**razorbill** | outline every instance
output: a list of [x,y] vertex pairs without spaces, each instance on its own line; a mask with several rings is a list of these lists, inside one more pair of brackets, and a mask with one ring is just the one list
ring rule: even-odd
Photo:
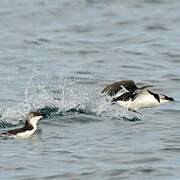
[[115,82],[109,85],[102,90],[101,93],[105,93],[112,97],[111,101],[116,103],[132,111],[137,112],[136,110],[142,108],[146,108],[158,106],[158,105],[170,102],[175,100],[171,97],[166,96],[166,95],[155,93],[148,89],[149,87],[153,87],[154,86],[149,85],[138,88],[137,86],[133,80],[123,80],[125,81],[121,81]]
[[10,130],[6,132],[1,133],[2,136],[7,136],[17,138],[27,138],[34,134],[37,128],[37,124],[39,120],[43,117],[42,113],[38,112],[30,112],[27,117],[24,127],[16,129]]

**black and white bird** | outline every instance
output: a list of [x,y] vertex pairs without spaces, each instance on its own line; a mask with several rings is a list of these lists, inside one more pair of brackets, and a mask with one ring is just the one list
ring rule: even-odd
[[16,129],[10,130],[6,132],[1,133],[1,136],[7,136],[15,138],[27,138],[33,135],[35,132],[37,128],[37,124],[39,120],[43,117],[42,113],[38,112],[30,112],[27,117],[24,127]]
[[149,88],[154,86],[149,86],[137,87],[134,81],[132,80],[125,80],[123,81],[118,81],[111,84],[104,88],[101,92],[101,93],[105,93],[112,97],[112,102],[115,102],[121,106],[127,108],[127,109],[132,111],[137,112],[136,110],[140,109],[141,108],[148,108],[157,106],[161,104],[167,103],[173,101],[174,101],[174,99],[165,95],[156,93],[148,89]]

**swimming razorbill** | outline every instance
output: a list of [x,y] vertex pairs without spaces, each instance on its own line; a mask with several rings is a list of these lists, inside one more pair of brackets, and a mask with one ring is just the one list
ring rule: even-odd
[[[133,80],[123,80],[125,81],[121,81],[115,82],[109,85],[102,90],[101,93],[106,93],[110,96],[112,97],[111,101],[116,103],[132,111],[137,112],[136,110],[142,108],[146,108],[153,107],[175,100],[172,98],[162,94],[155,93],[148,89],[150,87],[154,87],[152,86],[145,86],[138,88]],[[123,90],[124,92],[121,91]]]
[[42,113],[38,112],[30,112],[27,117],[24,127],[16,129],[10,130],[6,132],[1,133],[2,136],[8,136],[16,138],[27,138],[34,134],[37,128],[37,122],[43,117]]

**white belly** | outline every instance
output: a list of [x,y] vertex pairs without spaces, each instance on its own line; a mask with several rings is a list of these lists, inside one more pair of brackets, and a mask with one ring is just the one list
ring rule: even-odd
[[130,104],[128,105],[132,106],[128,108],[138,109],[141,108],[146,108],[158,106],[160,104],[157,99],[155,99],[153,95],[147,94],[141,94],[143,95],[139,95],[136,99],[135,98],[133,102],[132,100]]
[[125,101],[118,101],[118,104],[123,107],[130,109],[134,109],[136,110],[142,108],[146,108],[158,106],[160,103],[154,98],[155,97],[149,94],[142,94],[140,95],[135,99],[132,101],[133,100]]
[[25,131],[26,132],[18,133],[18,134],[13,136],[13,137],[18,138],[23,138],[24,139],[29,137],[35,133],[35,127],[34,129]]

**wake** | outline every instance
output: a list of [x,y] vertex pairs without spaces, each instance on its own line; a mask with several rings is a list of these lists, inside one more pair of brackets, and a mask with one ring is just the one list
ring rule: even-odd
[[49,77],[48,81],[44,81],[40,83],[37,77],[33,77],[27,82],[24,94],[24,99],[18,104],[0,110],[0,116],[1,114],[0,123],[0,128],[10,127],[16,125],[23,123],[26,116],[30,111],[38,111],[43,113],[46,118],[50,118],[53,116],[66,116],[74,114],[82,114],[101,117],[110,118],[114,118],[122,120],[122,119],[127,120],[133,121],[142,119],[142,115],[137,114],[120,107],[116,104],[112,104],[107,98],[106,96],[99,94],[100,89],[91,89],[88,87],[80,87],[78,79],[74,79],[62,78],[60,85],[56,84],[55,83],[53,87],[49,87],[48,82],[52,79]]

